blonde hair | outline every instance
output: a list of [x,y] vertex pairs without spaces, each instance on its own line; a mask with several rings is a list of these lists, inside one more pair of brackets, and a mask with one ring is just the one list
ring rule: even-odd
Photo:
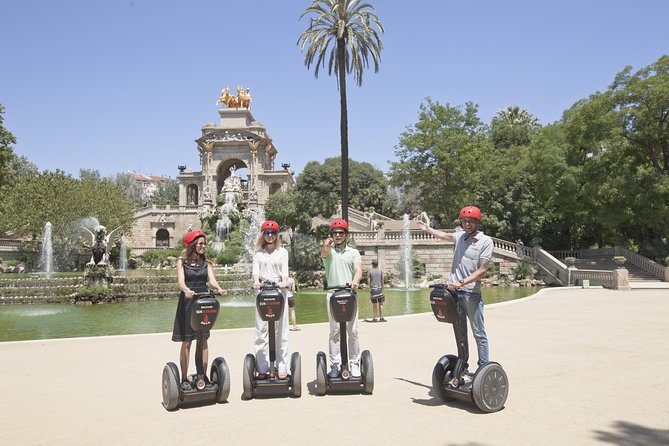
[[[258,235],[256,239],[255,247],[256,251],[264,250],[266,245],[269,244],[265,241],[263,231],[261,231]],[[277,249],[281,247],[281,238],[278,231],[274,241],[274,248]]]

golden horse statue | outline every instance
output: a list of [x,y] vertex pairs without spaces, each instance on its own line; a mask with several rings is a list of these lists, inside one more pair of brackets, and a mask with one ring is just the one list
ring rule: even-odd
[[237,96],[230,94],[230,90],[227,85],[226,88],[222,90],[221,94],[216,104],[226,105],[229,108],[237,108],[241,107],[249,109],[250,104],[251,100],[250,89],[248,88],[237,87]]

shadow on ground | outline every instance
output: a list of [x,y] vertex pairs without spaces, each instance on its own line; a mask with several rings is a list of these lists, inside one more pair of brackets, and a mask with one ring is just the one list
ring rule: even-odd
[[596,438],[600,441],[618,445],[639,446],[644,446],[656,444],[669,444],[669,430],[663,430],[650,428],[624,421],[617,421],[612,427],[612,431],[594,431]]

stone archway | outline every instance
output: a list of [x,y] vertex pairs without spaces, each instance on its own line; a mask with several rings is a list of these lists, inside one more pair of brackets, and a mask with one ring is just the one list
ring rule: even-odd
[[271,195],[281,190],[282,186],[280,183],[272,183],[269,188],[269,195]]
[[156,233],[156,247],[161,248],[169,248],[170,244],[170,235],[168,230],[164,229],[159,229]]
[[217,193],[220,193],[226,179],[230,177],[231,173],[230,168],[235,167],[235,174],[241,178],[242,182],[242,189],[245,190],[248,183],[248,176],[250,175],[250,171],[247,165],[243,160],[237,159],[229,159],[221,162],[218,166],[216,174],[216,181]]
[[189,184],[187,188],[187,197],[186,204],[189,206],[197,206],[198,204],[198,199],[199,193],[198,186],[195,184]]

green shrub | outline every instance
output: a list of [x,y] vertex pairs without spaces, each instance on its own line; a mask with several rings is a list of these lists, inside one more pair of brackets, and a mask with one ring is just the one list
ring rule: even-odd
[[494,261],[489,261],[488,264],[486,272],[484,276],[484,277],[488,278],[497,276],[498,274],[497,265]]
[[228,238],[225,242],[225,246],[223,250],[217,254],[215,259],[217,264],[233,264],[238,262],[246,249],[244,245],[243,234],[239,231],[234,231],[228,234]]
[[149,250],[143,253],[141,257],[144,262],[150,265],[160,265],[170,257],[178,257],[182,255],[182,251],[176,248],[170,249],[159,249]]
[[517,266],[511,269],[511,273],[515,276],[516,279],[521,279],[529,277],[533,277],[535,273],[534,267],[529,263],[525,261],[520,261]]

